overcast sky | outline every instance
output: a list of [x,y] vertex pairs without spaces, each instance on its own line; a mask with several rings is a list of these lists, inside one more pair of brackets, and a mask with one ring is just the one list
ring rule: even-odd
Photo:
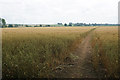
[[45,24],[52,24],[60,22],[65,23],[74,22],[74,23],[78,22],[93,23],[117,23],[118,21],[118,1],[120,0],[0,0],[0,17],[5,18],[8,24],[9,23],[17,23],[32,24],[36,24],[40,23]]

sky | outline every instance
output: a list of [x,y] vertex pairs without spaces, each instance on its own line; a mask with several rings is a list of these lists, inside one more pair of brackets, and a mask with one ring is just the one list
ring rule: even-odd
[[83,23],[118,23],[118,4],[119,0],[0,0],[0,17],[6,19],[7,24],[50,24],[63,23],[67,23],[71,22],[76,23],[78,22]]

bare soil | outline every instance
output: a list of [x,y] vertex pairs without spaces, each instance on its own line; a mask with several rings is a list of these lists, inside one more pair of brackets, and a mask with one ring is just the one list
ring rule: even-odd
[[68,60],[70,60],[65,64],[63,64],[56,68],[55,73],[55,78],[96,78],[98,77],[92,65],[91,60],[91,49],[92,51],[90,43],[92,34],[92,32],[90,32],[84,39],[80,44],[76,50],[72,53],[71,53],[74,60],[71,61],[68,56]]

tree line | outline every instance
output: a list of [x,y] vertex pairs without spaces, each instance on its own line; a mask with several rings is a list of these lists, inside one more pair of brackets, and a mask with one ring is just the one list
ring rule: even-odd
[[86,24],[88,23],[75,23],[69,22],[71,23],[66,24],[68,23],[62,24],[63,23],[58,23],[58,25],[65,26],[118,26],[118,24],[109,24],[105,23],[107,24],[103,24],[91,23]]
[[104,24],[90,23],[89,24],[85,23],[73,23],[71,22],[67,24],[68,23],[58,23],[53,25],[45,24],[39,24],[35,25],[27,24],[6,24],[6,23],[5,19],[1,18],[0,19],[0,25],[1,23],[0,27],[4,28],[9,27],[61,27],[59,26],[63,27],[62,26],[68,27],[67,26],[69,27],[74,26],[118,26],[118,24],[106,24],[108,23]]

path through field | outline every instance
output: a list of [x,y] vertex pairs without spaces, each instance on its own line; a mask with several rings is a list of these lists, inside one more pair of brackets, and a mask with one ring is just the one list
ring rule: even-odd
[[85,38],[79,46],[73,53],[73,55],[77,57],[77,59],[73,61],[68,64],[61,65],[62,68],[57,70],[55,74],[55,77],[58,78],[97,78],[96,72],[94,70],[92,66],[91,59],[91,49],[90,42],[92,34],[92,32],[90,32]]

